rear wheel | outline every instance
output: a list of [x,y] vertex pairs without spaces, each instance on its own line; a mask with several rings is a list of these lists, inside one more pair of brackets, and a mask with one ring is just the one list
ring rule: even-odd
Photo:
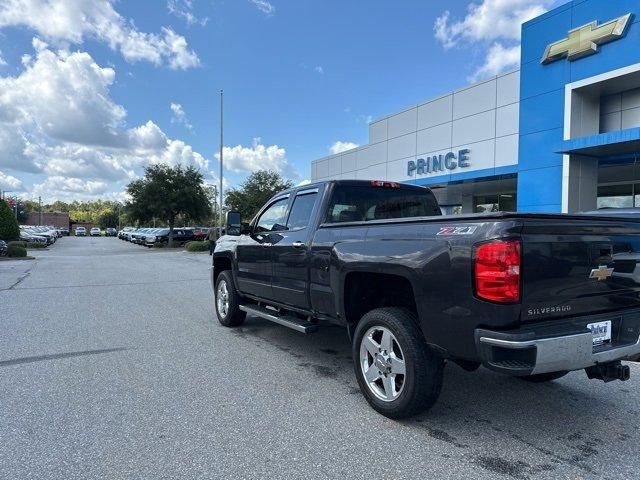
[[541,374],[518,377],[522,380],[532,383],[543,383],[556,380],[562,378],[570,372],[564,371],[559,372],[554,372]]
[[361,391],[371,406],[384,416],[397,419],[411,416],[428,409],[436,402],[441,390],[443,375],[444,361],[429,350],[417,322],[417,316],[410,311],[400,308],[379,308],[365,314],[356,328],[352,350],[355,366],[355,372]]
[[227,327],[233,327],[241,325],[244,321],[246,317],[246,312],[239,310],[239,297],[234,287],[232,279],[231,272],[227,270],[220,273],[216,281],[215,296],[215,305],[217,317],[220,323]]

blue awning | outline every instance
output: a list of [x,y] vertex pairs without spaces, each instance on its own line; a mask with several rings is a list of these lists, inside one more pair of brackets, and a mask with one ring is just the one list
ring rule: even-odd
[[577,138],[564,141],[561,149],[557,153],[582,155],[596,157],[612,157],[633,154],[640,154],[640,128],[632,128],[623,130]]

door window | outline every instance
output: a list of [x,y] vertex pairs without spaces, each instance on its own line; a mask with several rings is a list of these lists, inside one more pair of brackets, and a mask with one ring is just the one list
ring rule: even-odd
[[283,223],[287,205],[288,203],[288,198],[283,198],[270,205],[261,215],[256,224],[255,233],[277,231],[286,229],[286,227]]
[[317,192],[311,193],[296,196],[291,210],[287,224],[287,229],[290,230],[299,229],[307,227],[310,221],[315,203],[318,196]]

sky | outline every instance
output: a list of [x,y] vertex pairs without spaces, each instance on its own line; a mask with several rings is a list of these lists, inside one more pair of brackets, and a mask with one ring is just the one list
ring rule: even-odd
[[237,187],[253,170],[274,169],[297,184],[309,179],[311,160],[367,143],[370,120],[519,66],[520,24],[558,5],[563,0],[401,0],[53,0],[0,0],[0,189],[27,198],[41,197],[46,202],[57,200],[122,199],[127,183],[143,174],[144,166],[160,163],[198,167],[208,183],[219,183],[220,90],[224,89],[224,187]]

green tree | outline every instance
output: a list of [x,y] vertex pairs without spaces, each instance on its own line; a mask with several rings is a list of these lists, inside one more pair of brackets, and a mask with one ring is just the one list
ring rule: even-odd
[[106,208],[99,213],[98,220],[98,225],[103,229],[110,228],[110,227],[114,228],[118,226],[118,213],[117,208],[115,209],[110,208]]
[[29,211],[25,202],[21,200],[17,200],[17,207],[16,211],[17,219],[19,224],[24,224],[28,221]]
[[[44,208],[45,211],[52,212],[58,211],[61,212],[69,212],[70,208],[69,204],[66,203],[58,200],[53,203],[49,205],[45,205]],[[33,208],[33,210],[37,210],[38,204],[37,206],[37,202],[32,202],[35,204]]]
[[169,242],[171,247],[173,230],[178,215],[184,219],[197,221],[208,216],[211,208],[205,184],[201,173],[193,167],[184,168],[179,165],[175,167],[164,165],[154,165],[146,168],[144,178],[133,181],[127,187],[127,193],[131,196],[131,200],[127,207],[127,211],[131,218],[141,221],[149,221],[155,218],[161,221],[166,222],[169,228]]
[[9,241],[18,240],[20,236],[20,232],[17,220],[16,219],[14,213],[4,200],[0,200],[0,239],[2,240]]
[[230,210],[238,211],[242,214],[243,221],[251,219],[266,202],[270,198],[277,193],[292,187],[294,183],[289,180],[284,179],[280,174],[274,171],[258,171],[253,173],[236,189],[229,189],[226,195],[225,202]]

